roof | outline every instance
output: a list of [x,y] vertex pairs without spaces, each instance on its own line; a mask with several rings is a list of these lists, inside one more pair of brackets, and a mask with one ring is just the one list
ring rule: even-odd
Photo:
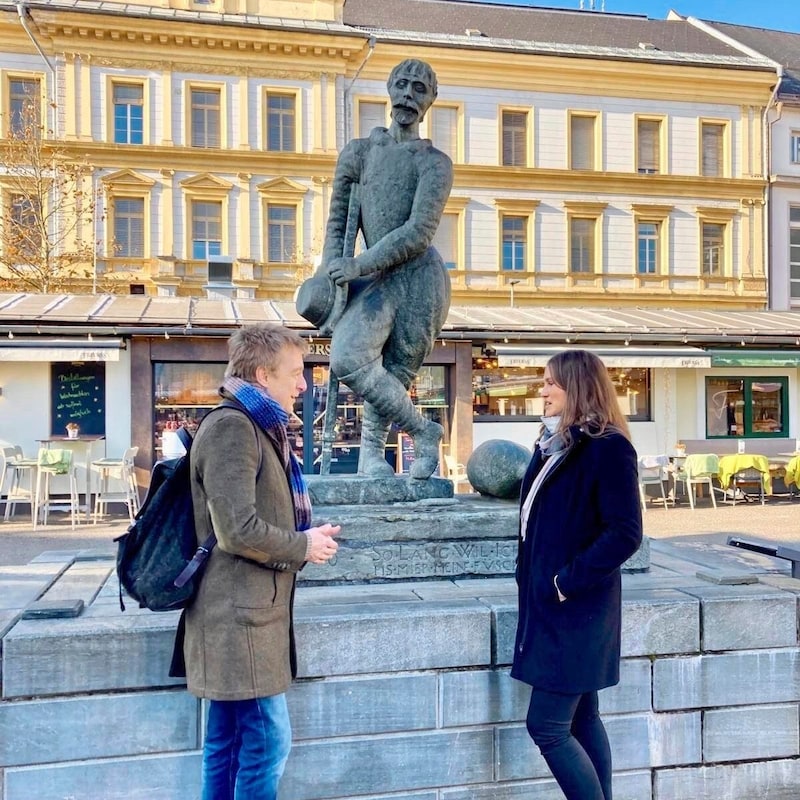
[[800,34],[783,31],[711,21],[705,21],[705,24],[734,40],[754,52],[772,60],[784,68],[784,72],[779,91],[779,96],[800,97]]
[[[800,350],[800,311],[723,311],[652,308],[602,308],[527,306],[521,308],[452,306],[440,338],[452,340],[499,340],[560,343],[595,342],[665,343],[726,344],[751,347],[768,345]],[[122,295],[78,295],[0,294],[0,337],[19,334],[78,335],[94,334],[123,336],[157,334],[225,336],[238,327],[257,322],[275,322],[312,333],[313,327],[297,314],[292,302]]]
[[683,20],[655,20],[642,15],[608,13],[588,10],[573,10],[474,2],[467,0],[391,0],[346,0],[343,19],[345,24],[374,33],[413,32],[418,39],[443,42],[443,37],[450,37],[462,47],[466,41],[476,45],[499,47],[503,45],[529,50],[532,43],[540,45],[562,45],[561,51],[584,52],[658,60],[668,55],[674,60],[711,60],[743,63],[741,51]]

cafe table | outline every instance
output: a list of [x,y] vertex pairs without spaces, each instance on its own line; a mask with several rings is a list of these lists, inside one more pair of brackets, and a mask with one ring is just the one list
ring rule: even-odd
[[762,473],[762,481],[765,494],[772,495],[772,486],[769,459],[763,455],[748,453],[738,453],[719,457],[719,480],[721,488],[725,491],[729,486],[733,475],[745,469],[754,468]]
[[42,446],[48,449],[57,448],[70,449],[73,453],[73,463],[83,469],[83,489],[85,493],[86,503],[85,511],[87,520],[90,518],[92,489],[91,482],[91,463],[93,459],[105,456],[104,435],[97,435],[81,434],[74,438],[61,435],[55,435],[35,440]]

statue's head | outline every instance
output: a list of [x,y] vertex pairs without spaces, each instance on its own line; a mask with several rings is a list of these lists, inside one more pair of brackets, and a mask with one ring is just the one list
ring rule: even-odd
[[414,121],[420,122],[438,95],[438,85],[435,73],[428,63],[417,59],[407,59],[395,66],[389,76],[387,85],[392,107],[392,115],[399,124],[409,124]]

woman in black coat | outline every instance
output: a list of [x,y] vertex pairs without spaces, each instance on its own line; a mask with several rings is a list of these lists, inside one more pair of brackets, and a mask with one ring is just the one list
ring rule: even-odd
[[611,754],[606,732],[598,713],[598,690],[619,683],[621,612],[621,566],[641,544],[642,530],[636,455],[606,367],[595,354],[574,349],[555,355],[545,367],[543,428],[522,485],[517,578],[519,594],[519,617],[511,676],[533,686],[527,720],[527,728],[568,800],[611,800]]

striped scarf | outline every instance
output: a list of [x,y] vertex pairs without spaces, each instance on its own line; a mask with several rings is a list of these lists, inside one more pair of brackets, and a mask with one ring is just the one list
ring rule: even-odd
[[247,382],[239,378],[227,377],[222,387],[241,403],[255,422],[278,447],[292,496],[296,529],[302,532],[311,526],[312,512],[310,498],[307,486],[300,464],[289,446],[287,431],[289,415],[262,387]]

